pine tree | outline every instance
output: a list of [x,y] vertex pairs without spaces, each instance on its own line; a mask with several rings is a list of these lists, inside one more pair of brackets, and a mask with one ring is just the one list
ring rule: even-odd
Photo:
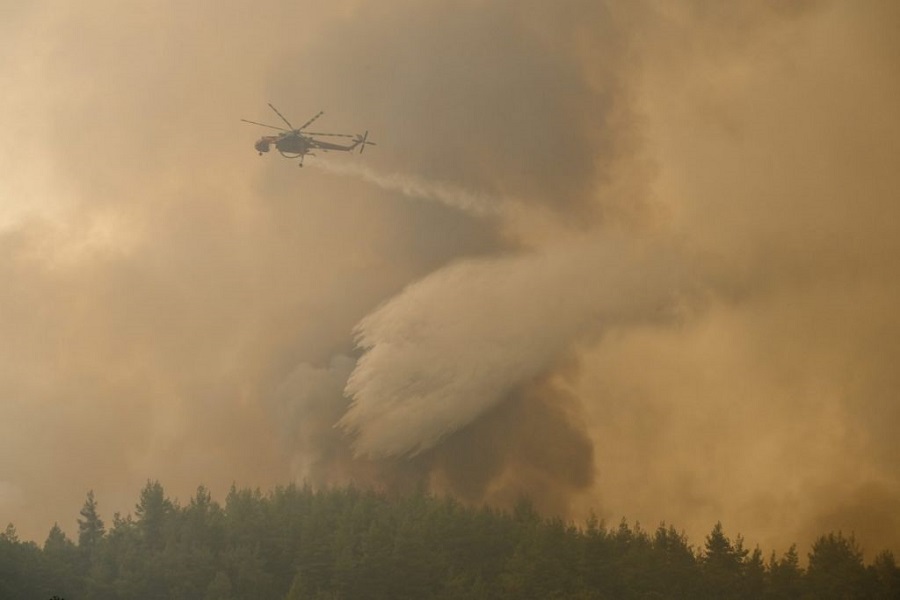
[[801,597],[803,573],[799,565],[799,556],[795,545],[792,545],[780,560],[776,560],[774,551],[770,559],[767,570],[767,590],[764,598],[774,600],[787,600]]
[[43,550],[45,554],[48,553],[63,552],[75,546],[73,544],[59,526],[58,523],[54,523],[44,543]]
[[11,544],[19,544],[19,539],[16,528],[13,523],[10,522],[3,533],[0,533],[0,539],[7,542]]
[[742,576],[741,596],[749,600],[757,600],[763,597],[766,581],[765,567],[762,552],[757,546],[744,562]]
[[173,506],[171,502],[166,496],[162,485],[157,481],[149,481],[141,491],[139,503],[135,507],[138,528],[147,547],[158,550],[164,542],[164,529],[173,511]]
[[79,532],[78,541],[78,546],[89,553],[93,551],[105,534],[104,524],[97,511],[97,503],[94,496],[93,490],[88,492],[86,500],[80,514],[84,519],[78,519]]
[[43,546],[44,578],[51,590],[65,597],[79,597],[83,595],[83,579],[78,572],[78,549],[59,527],[58,523],[54,523]]
[[706,538],[704,553],[701,560],[707,592],[710,598],[724,599],[740,597],[741,578],[744,560],[747,554],[747,550],[743,548],[743,540],[739,535],[734,544],[724,533],[721,522],[717,522],[712,531]]
[[848,537],[839,532],[837,534],[831,533],[819,537],[813,545],[806,577],[807,590],[819,600],[865,598],[864,587],[865,571],[862,552],[852,535]]
[[900,567],[897,566],[893,553],[886,549],[877,555],[870,569],[873,587],[873,597],[879,600],[895,599],[900,598]]

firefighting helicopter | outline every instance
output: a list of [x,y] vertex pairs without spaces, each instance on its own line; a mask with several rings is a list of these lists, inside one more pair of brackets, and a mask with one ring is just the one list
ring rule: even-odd
[[[298,128],[294,127],[278,110],[275,106],[270,103],[268,105],[290,129],[243,119],[240,121],[282,131],[276,135],[264,136],[257,140],[254,146],[260,155],[269,151],[273,144],[282,156],[293,159],[300,158],[298,166],[303,167],[303,160],[306,155],[313,155],[312,150],[331,151],[352,151],[359,146],[361,154],[366,145],[377,145],[373,142],[367,141],[368,131],[361,135],[355,134],[310,132],[305,129],[322,115],[324,111],[319,112]],[[327,137],[339,137],[350,138],[354,141],[348,146],[317,139],[312,136]]]

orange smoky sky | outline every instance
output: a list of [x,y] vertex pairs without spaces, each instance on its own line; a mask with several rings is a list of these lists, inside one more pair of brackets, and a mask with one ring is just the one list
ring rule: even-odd
[[[94,489],[103,518],[131,511],[141,485],[154,478],[184,502],[202,482],[220,498],[229,485],[268,487],[304,479],[315,485],[354,483],[390,489],[421,485],[471,502],[506,506],[525,493],[547,514],[673,523],[698,543],[717,520],[755,545],[780,551],[830,530],[852,531],[868,550],[900,549],[900,341],[900,204],[900,45],[893,29],[900,14],[895,2],[606,2],[470,1],[215,2],[130,4],[92,0],[77,4],[47,1],[6,8],[0,28],[3,136],[0,159],[0,520],[15,523],[22,537],[42,541],[55,520],[71,535],[86,491]],[[277,155],[256,156],[252,144],[264,131],[239,119],[279,124],[270,101],[296,124],[325,109],[318,131],[369,134],[378,145],[363,153],[308,157],[302,170]]]

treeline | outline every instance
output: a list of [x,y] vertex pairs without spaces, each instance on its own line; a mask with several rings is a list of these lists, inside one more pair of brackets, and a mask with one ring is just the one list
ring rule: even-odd
[[648,531],[624,522],[611,527],[594,520],[579,528],[557,519],[543,519],[524,500],[511,512],[466,507],[450,499],[439,499],[423,494],[392,497],[350,487],[320,491],[298,486],[280,487],[269,493],[232,487],[222,507],[202,486],[184,507],[168,498],[159,482],[147,482],[132,515],[115,515],[108,525],[102,520],[94,494],[89,493],[78,518],[78,539],[72,542],[55,524],[43,545],[20,541],[12,524],[0,536],[0,600],[37,598],[159,600],[300,599],[666,599],[670,598],[711,599],[900,599],[900,571],[891,552],[881,552],[868,566],[853,536],[831,533],[821,536],[811,547],[805,569],[795,547],[780,557],[745,548],[741,536],[731,540],[718,523],[697,549],[671,525]]

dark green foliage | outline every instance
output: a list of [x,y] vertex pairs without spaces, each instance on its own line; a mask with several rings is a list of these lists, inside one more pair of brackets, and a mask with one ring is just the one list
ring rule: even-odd
[[98,506],[92,490],[88,492],[86,500],[80,512],[82,518],[78,520],[79,534],[78,541],[78,545],[86,554],[90,554],[102,538],[105,532],[103,521],[100,518],[97,510]]
[[799,565],[799,556],[794,544],[780,559],[776,559],[773,552],[769,562],[766,576],[767,580],[766,591],[763,597],[769,600],[787,600],[801,597],[803,588],[803,573]]
[[816,540],[809,555],[809,566],[807,572],[807,588],[809,597],[825,600],[832,599],[862,599],[871,597],[866,588],[866,570],[863,563],[863,555],[853,536],[845,537],[840,533],[823,535]]
[[879,600],[883,600],[896,599],[900,598],[900,569],[897,565],[893,554],[889,551],[882,551],[875,559],[872,566],[869,567],[870,578],[872,587],[872,598]]
[[0,536],[0,599],[64,597],[98,600],[151,599],[195,600],[292,599],[553,599],[695,599],[899,598],[900,571],[892,554],[884,551],[867,567],[854,539],[838,533],[819,537],[809,554],[809,569],[804,573],[794,546],[780,558],[763,561],[760,549],[745,550],[741,536],[731,540],[718,522],[697,551],[677,529],[663,524],[650,533],[625,521],[611,528],[592,517],[583,527],[541,517],[524,498],[511,513],[464,506],[452,500],[435,498],[421,492],[396,498],[352,488],[318,490],[290,485],[268,493],[232,487],[221,507],[202,485],[184,507],[167,497],[161,483],[149,480],[140,493],[134,517],[115,515],[108,530],[100,518],[92,492],[79,513],[77,546],[54,524],[42,548],[20,540],[12,524]]
[[60,596],[73,598],[79,596],[81,592],[82,573],[79,568],[82,563],[78,548],[67,537],[56,522],[51,529],[45,542],[43,548],[44,569],[43,576],[48,588],[59,594]]
[[740,537],[734,543],[724,534],[721,522],[716,524],[711,533],[707,536],[703,554],[701,558],[701,566],[705,581],[704,592],[703,596],[712,599],[726,600],[740,598],[742,590],[743,570],[747,553]]
[[694,553],[684,534],[677,531],[674,527],[661,524],[654,535],[651,569],[652,576],[649,578],[648,597],[669,598],[698,598],[701,583],[699,566]]

